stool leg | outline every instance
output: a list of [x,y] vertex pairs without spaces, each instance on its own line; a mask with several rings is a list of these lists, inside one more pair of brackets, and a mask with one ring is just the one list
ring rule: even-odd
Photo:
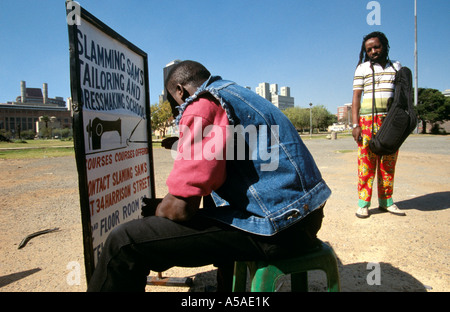
[[251,283],[251,292],[274,292],[276,287],[276,282],[280,276],[284,275],[284,273],[276,267],[271,265],[261,267],[257,269]]
[[332,247],[324,243],[323,244],[323,248],[326,254],[322,258],[322,265],[321,269],[326,272],[327,278],[327,284],[328,292],[340,292],[340,283],[337,257]]
[[328,292],[340,292],[340,284],[338,268],[338,264],[336,256],[331,248],[329,248],[327,254],[318,259],[318,263],[321,263],[317,268],[325,272],[327,279],[327,288]]
[[307,272],[300,272],[296,273],[292,273],[291,276],[291,291],[294,292],[308,292],[308,281]]
[[233,287],[234,273],[234,262],[230,262],[232,263],[228,263],[220,264],[218,265],[217,276],[217,292],[228,292],[232,291]]
[[235,264],[234,268],[233,283],[233,292],[245,292],[246,290],[247,270],[247,264],[244,262],[240,262],[236,261]]
[[331,265],[331,263],[327,269],[328,270],[327,274],[327,278],[328,292],[340,292],[340,282],[338,269],[337,265],[337,261]]

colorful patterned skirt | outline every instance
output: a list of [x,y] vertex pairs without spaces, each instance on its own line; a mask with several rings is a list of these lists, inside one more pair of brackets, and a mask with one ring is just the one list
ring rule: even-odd
[[[372,188],[376,172],[377,174],[378,196],[379,205],[382,207],[388,207],[393,204],[392,196],[393,192],[395,167],[398,155],[398,151],[391,155],[379,156],[372,152],[369,147],[369,142],[372,136],[372,115],[360,117],[360,124],[362,132],[362,140],[358,144],[358,194],[359,198],[358,207],[370,207],[372,195]],[[376,133],[383,121],[386,115],[375,115],[375,119],[374,132]]]

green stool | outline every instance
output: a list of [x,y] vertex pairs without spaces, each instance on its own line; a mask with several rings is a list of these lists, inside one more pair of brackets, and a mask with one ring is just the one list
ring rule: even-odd
[[296,257],[268,262],[263,261],[247,262],[235,262],[233,281],[233,291],[238,292],[245,292],[246,288],[247,270],[247,266],[249,267],[251,279],[251,292],[274,292],[277,280],[284,275],[291,274],[291,287],[292,291],[308,291],[307,271],[314,270],[321,270],[325,272],[327,277],[327,286],[329,292],[336,292],[340,291],[340,283],[336,256],[332,248],[320,240],[321,245],[307,253]]

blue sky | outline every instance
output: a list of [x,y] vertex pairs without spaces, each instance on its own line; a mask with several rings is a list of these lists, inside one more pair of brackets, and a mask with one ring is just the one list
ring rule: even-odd
[[[296,106],[305,107],[310,103],[326,106],[331,113],[335,113],[338,106],[351,102],[353,73],[357,62],[363,36],[375,30],[385,32],[390,42],[390,57],[414,71],[414,0],[379,0],[382,25],[368,25],[366,18],[373,9],[367,9],[368,0],[332,0],[312,1],[290,0],[229,0],[225,1],[201,0],[182,1],[178,0],[79,0],[80,5],[148,54],[149,72],[150,103],[156,103],[163,88],[163,66],[175,59],[192,59],[202,63],[213,73],[254,89],[261,82],[276,83],[280,86],[289,86]],[[20,93],[20,81],[25,80],[28,87],[42,88],[42,83],[48,83],[50,97],[61,96],[65,98],[70,97],[70,87],[68,37],[64,0],[0,0],[0,103],[14,100]],[[419,87],[433,88],[443,91],[450,88],[450,18],[450,0],[418,0],[418,33]]]

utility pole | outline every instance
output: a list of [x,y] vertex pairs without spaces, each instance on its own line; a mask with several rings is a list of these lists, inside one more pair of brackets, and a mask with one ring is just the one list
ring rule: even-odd
[[[414,104],[416,108],[418,104],[418,53],[417,32],[417,0],[414,0],[414,8],[415,28],[415,48],[414,52],[415,62],[415,70],[414,68],[415,74],[414,73],[415,78],[414,99]],[[419,128],[417,125],[415,133],[416,132],[417,134],[419,132]],[[423,125],[422,123],[422,127],[425,127],[424,123]]]
[[417,106],[418,102],[418,53],[417,34],[417,0],[414,0],[414,5],[415,25],[415,48],[414,52],[415,62],[415,80],[414,99],[414,105]]

